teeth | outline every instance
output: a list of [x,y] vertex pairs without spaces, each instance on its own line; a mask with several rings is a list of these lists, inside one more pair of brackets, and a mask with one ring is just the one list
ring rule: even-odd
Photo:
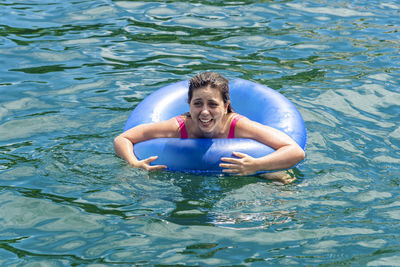
[[200,119],[201,122],[206,123],[210,122],[212,119],[204,120],[205,119]]

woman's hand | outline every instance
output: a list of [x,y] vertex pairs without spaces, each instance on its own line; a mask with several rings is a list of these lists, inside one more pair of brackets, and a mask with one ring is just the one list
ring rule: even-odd
[[157,156],[153,156],[142,160],[138,160],[135,164],[133,164],[134,167],[141,168],[148,171],[154,171],[166,169],[168,167],[165,165],[149,165],[159,157]]
[[114,147],[116,154],[126,161],[129,165],[134,167],[141,168],[148,171],[153,171],[165,169],[168,167],[164,165],[149,165],[153,162],[158,158],[158,156],[154,156],[141,160],[137,159],[134,153],[134,144],[136,144],[148,140],[158,138],[169,138],[178,137],[179,132],[178,131],[179,126],[175,118],[171,118],[171,119],[167,121],[163,121],[155,123],[143,124],[134,127],[126,131],[118,136],[114,139]]
[[251,175],[259,171],[258,168],[258,164],[257,159],[250,156],[244,153],[238,152],[233,152],[234,157],[235,156],[239,158],[229,158],[225,157],[221,158],[222,161],[227,163],[220,163],[220,167],[224,168],[221,172],[228,173],[238,175]]

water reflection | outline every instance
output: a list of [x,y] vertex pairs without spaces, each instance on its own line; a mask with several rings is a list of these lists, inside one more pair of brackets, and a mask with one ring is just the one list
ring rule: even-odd
[[297,173],[299,180],[293,184],[285,186],[279,183],[272,182],[259,177],[208,176],[193,175],[181,173],[163,173],[151,174],[149,178],[159,180],[174,186],[179,194],[179,199],[173,199],[169,198],[164,200],[170,201],[174,208],[171,212],[162,216],[162,219],[181,225],[199,225],[225,227],[232,229],[246,229],[267,228],[272,225],[277,224],[289,223],[294,216],[293,209],[285,210],[283,203],[292,200],[284,198],[289,196],[296,190],[297,184],[301,183],[301,174]]

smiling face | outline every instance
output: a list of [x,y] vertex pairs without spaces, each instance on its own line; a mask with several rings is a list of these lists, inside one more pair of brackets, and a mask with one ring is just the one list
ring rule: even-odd
[[195,90],[193,92],[192,98],[189,104],[190,106],[190,113],[193,125],[193,132],[197,135],[203,137],[209,138],[216,137],[222,131],[229,103],[224,103],[220,92],[216,89],[214,89],[208,86],[206,87],[202,87]]

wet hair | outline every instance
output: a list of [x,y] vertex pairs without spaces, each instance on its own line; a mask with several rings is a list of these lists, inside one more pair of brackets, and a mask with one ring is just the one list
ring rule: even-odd
[[[208,87],[219,90],[224,103],[225,105],[230,100],[229,91],[229,82],[226,78],[219,74],[214,72],[204,72],[197,75],[190,79],[189,83],[188,100],[189,105],[193,95],[193,91],[201,88]],[[230,102],[227,109],[228,114],[233,112]]]

